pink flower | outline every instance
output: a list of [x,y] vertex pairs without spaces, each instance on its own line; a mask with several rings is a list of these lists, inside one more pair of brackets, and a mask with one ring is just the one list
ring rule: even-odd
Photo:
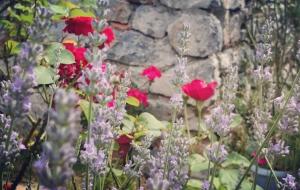
[[106,45],[110,46],[111,44],[115,39],[115,35],[111,27],[107,27],[103,29],[102,34],[104,34],[107,38],[105,42]]
[[213,96],[215,92],[215,89],[217,85],[217,82],[214,81],[210,83],[206,84],[206,82],[201,80],[196,79],[189,83],[188,83],[182,86],[182,89],[185,94],[190,97],[196,100],[197,101],[203,101],[207,100]]
[[151,66],[147,68],[143,70],[144,71],[140,74],[148,78],[150,82],[154,81],[155,78],[159,78],[161,77],[161,73],[159,69],[154,66]]
[[127,93],[128,96],[134,97],[139,100],[140,103],[143,104],[144,107],[147,107],[148,105],[148,99],[147,94],[143,92],[136,88],[131,88]]
[[[257,162],[259,166],[263,166],[267,164],[267,161],[264,156],[261,156],[257,157]],[[254,151],[251,155],[252,157],[256,157],[256,152]]]

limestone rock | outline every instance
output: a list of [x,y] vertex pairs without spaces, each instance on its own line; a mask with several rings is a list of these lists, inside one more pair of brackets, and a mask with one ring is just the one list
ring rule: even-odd
[[243,8],[245,5],[245,0],[223,0],[223,5],[225,9],[236,10],[234,9]]
[[156,0],[127,0],[132,3],[146,4],[152,4],[156,2]]
[[132,12],[132,10],[131,6],[127,1],[117,0],[118,1],[114,2],[110,8],[111,10],[108,16],[108,20],[111,21],[117,22],[125,24],[127,24],[129,20],[129,18]]
[[201,10],[189,10],[188,12],[184,13],[168,27],[168,35],[170,43],[177,52],[179,52],[179,45],[180,47],[179,41],[180,35],[179,35],[182,30],[184,24],[188,24],[190,27],[191,38],[188,44],[188,50],[186,55],[196,57],[206,57],[216,52],[221,50],[223,45],[223,40],[222,29],[220,21],[213,15]]
[[161,3],[171,8],[180,9],[198,8],[205,8],[205,9],[209,7],[212,1],[213,0],[160,0]]
[[139,33],[140,32],[130,31],[126,31],[122,32],[116,32],[116,39],[117,39],[113,47],[109,50],[108,55],[108,59],[111,60],[127,65],[144,65],[152,54],[155,49],[155,45],[154,40]]
[[147,66],[154,65],[161,69],[175,64],[177,60],[176,57],[176,52],[172,48],[168,42],[168,38],[164,38],[159,40],[153,40],[152,38],[144,36],[144,35],[138,32],[132,31],[126,31],[122,32],[116,32],[117,40],[113,47],[109,51],[108,55],[108,59],[116,62],[121,64],[135,66],[142,66],[146,67]]
[[228,46],[240,41],[241,37],[241,28],[243,15],[239,13],[237,14],[235,14],[231,15],[228,10],[225,15],[224,22],[224,46]]
[[133,17],[132,24],[133,29],[140,31],[145,34],[156,38],[160,38],[165,37],[168,24],[172,21],[172,15],[169,14],[167,9],[163,7],[155,7],[148,5],[144,5],[146,6],[140,6],[137,8]]

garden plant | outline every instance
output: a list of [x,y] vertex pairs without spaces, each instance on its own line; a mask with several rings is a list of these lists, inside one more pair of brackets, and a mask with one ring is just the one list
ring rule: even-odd
[[[186,23],[182,24],[181,31],[178,35],[180,47],[171,83],[176,92],[170,97],[169,104],[173,112],[168,120],[162,121],[146,110],[149,105],[148,96],[151,90],[145,87],[162,77],[164,73],[154,65],[143,68],[138,77],[146,84],[138,84],[132,81],[130,71],[110,63],[107,53],[118,39],[114,29],[106,19],[109,12],[109,0],[56,1],[52,0],[10,0],[1,2],[0,7],[1,18],[0,23],[1,58],[0,77],[0,190],[8,190],[20,188],[58,190],[63,189],[110,190],[182,190],[235,190],[274,189],[295,190],[300,189],[300,40],[299,32],[300,15],[300,3],[296,1],[253,1],[253,13],[247,26],[247,38],[256,57],[253,61],[245,60],[224,70],[220,80],[205,81],[201,78],[190,78],[186,68],[190,61],[185,56],[191,42],[190,26]],[[189,108],[196,109],[197,119],[191,123]],[[45,107],[34,114],[33,110],[37,103],[37,99],[41,100],[38,106]],[[197,130],[191,128],[192,124],[197,124]]]

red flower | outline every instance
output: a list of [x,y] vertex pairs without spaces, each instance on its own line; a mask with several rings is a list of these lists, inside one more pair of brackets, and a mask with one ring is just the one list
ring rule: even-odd
[[82,48],[80,47],[78,48],[74,46],[75,45],[71,43],[67,43],[65,44],[64,44],[66,49],[68,50],[73,54],[75,59],[75,63],[73,64],[60,64],[58,73],[62,79],[66,79],[67,80],[72,79],[80,74],[82,68],[83,68],[88,65],[84,55],[86,50],[86,48]]
[[[267,164],[267,161],[265,157],[263,156],[259,156],[261,157],[257,157],[257,162],[259,166],[263,166]],[[256,157],[256,152],[254,151],[251,155],[252,157]]]
[[213,96],[215,91],[216,85],[217,87],[217,82],[214,82],[216,81],[206,84],[206,82],[205,81],[199,80],[195,79],[197,80],[194,80],[190,83],[188,83],[182,86],[182,89],[185,94],[190,97],[196,100],[197,101],[203,101],[207,100]]
[[145,106],[146,108],[148,105],[148,99],[147,94],[143,92],[138,89],[134,88],[131,88],[127,93],[128,96],[130,96],[134,97],[139,100],[139,102]]
[[66,27],[62,30],[65,32],[72,33],[76,35],[83,35],[87,36],[88,34],[93,32],[93,29],[92,24],[93,18],[91,17],[87,17],[79,16],[77,17],[67,18],[65,21]]
[[161,77],[161,73],[159,69],[158,70],[155,66],[151,66],[147,68],[143,70],[144,71],[140,74],[148,78],[150,82],[154,81],[155,78],[159,78]]
[[115,35],[111,27],[107,27],[103,29],[102,34],[104,34],[107,38],[105,42],[106,45],[110,46],[110,45],[115,39]]
[[119,151],[118,149],[119,155],[123,158],[125,158],[131,146],[131,144],[133,137],[123,134],[125,135],[120,135],[118,139],[117,140],[117,141],[119,145]]

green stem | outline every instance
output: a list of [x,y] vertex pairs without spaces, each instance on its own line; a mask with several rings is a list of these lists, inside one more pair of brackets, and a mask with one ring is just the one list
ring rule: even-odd
[[[89,113],[88,122],[88,143],[90,143],[91,135],[91,121],[92,105],[92,96],[90,96],[89,99],[89,106],[88,115]],[[87,190],[89,189],[89,180],[90,182],[89,175],[89,167],[87,164],[86,169],[86,183],[85,185]]]
[[189,124],[188,118],[187,105],[187,98],[185,98],[184,101],[184,117],[185,125],[189,140],[191,138]]
[[246,171],[239,182],[235,189],[235,190],[239,190],[242,183],[246,177],[249,172],[251,167],[257,159],[259,154],[260,154],[263,148],[269,141],[273,133],[276,129],[279,122],[282,117],[284,112],[291,97],[293,93],[293,89],[296,83],[297,82],[298,82],[300,74],[300,71],[299,71],[296,76],[292,84],[292,86],[285,101],[284,105],[280,112],[278,113],[274,122],[267,134],[265,139],[262,144],[258,149],[256,152],[256,156],[251,160],[250,164],[246,170]]
[[[213,167],[212,176],[211,177],[210,186],[209,190],[211,190],[213,187],[214,178],[217,170],[217,163],[215,163]],[[220,150],[220,149],[222,141],[222,138],[221,138],[219,143],[218,144],[216,155],[217,158]]]
[[164,161],[165,165],[164,166],[163,178],[164,180],[166,176],[166,172],[168,168],[168,163],[167,161],[169,157],[169,155],[171,144],[171,139],[174,127],[173,126],[176,119],[176,109],[173,113],[172,120],[172,122],[170,134],[168,137],[167,152],[166,151],[165,163]]
[[271,171],[271,172],[274,177],[276,181],[278,187],[278,184],[280,184],[280,182],[277,177],[270,162],[268,158],[265,156],[265,158],[267,162],[268,166]]
[[252,183],[252,188],[250,189],[255,190],[256,188],[256,184],[257,178],[258,166],[256,162],[255,167],[254,180],[253,185]]
[[199,101],[198,100],[196,104],[198,113],[198,119],[197,117],[198,121],[198,137],[202,136],[201,135],[201,133],[205,132],[204,131],[203,127],[202,129],[201,120],[201,116],[203,105],[203,103]]

